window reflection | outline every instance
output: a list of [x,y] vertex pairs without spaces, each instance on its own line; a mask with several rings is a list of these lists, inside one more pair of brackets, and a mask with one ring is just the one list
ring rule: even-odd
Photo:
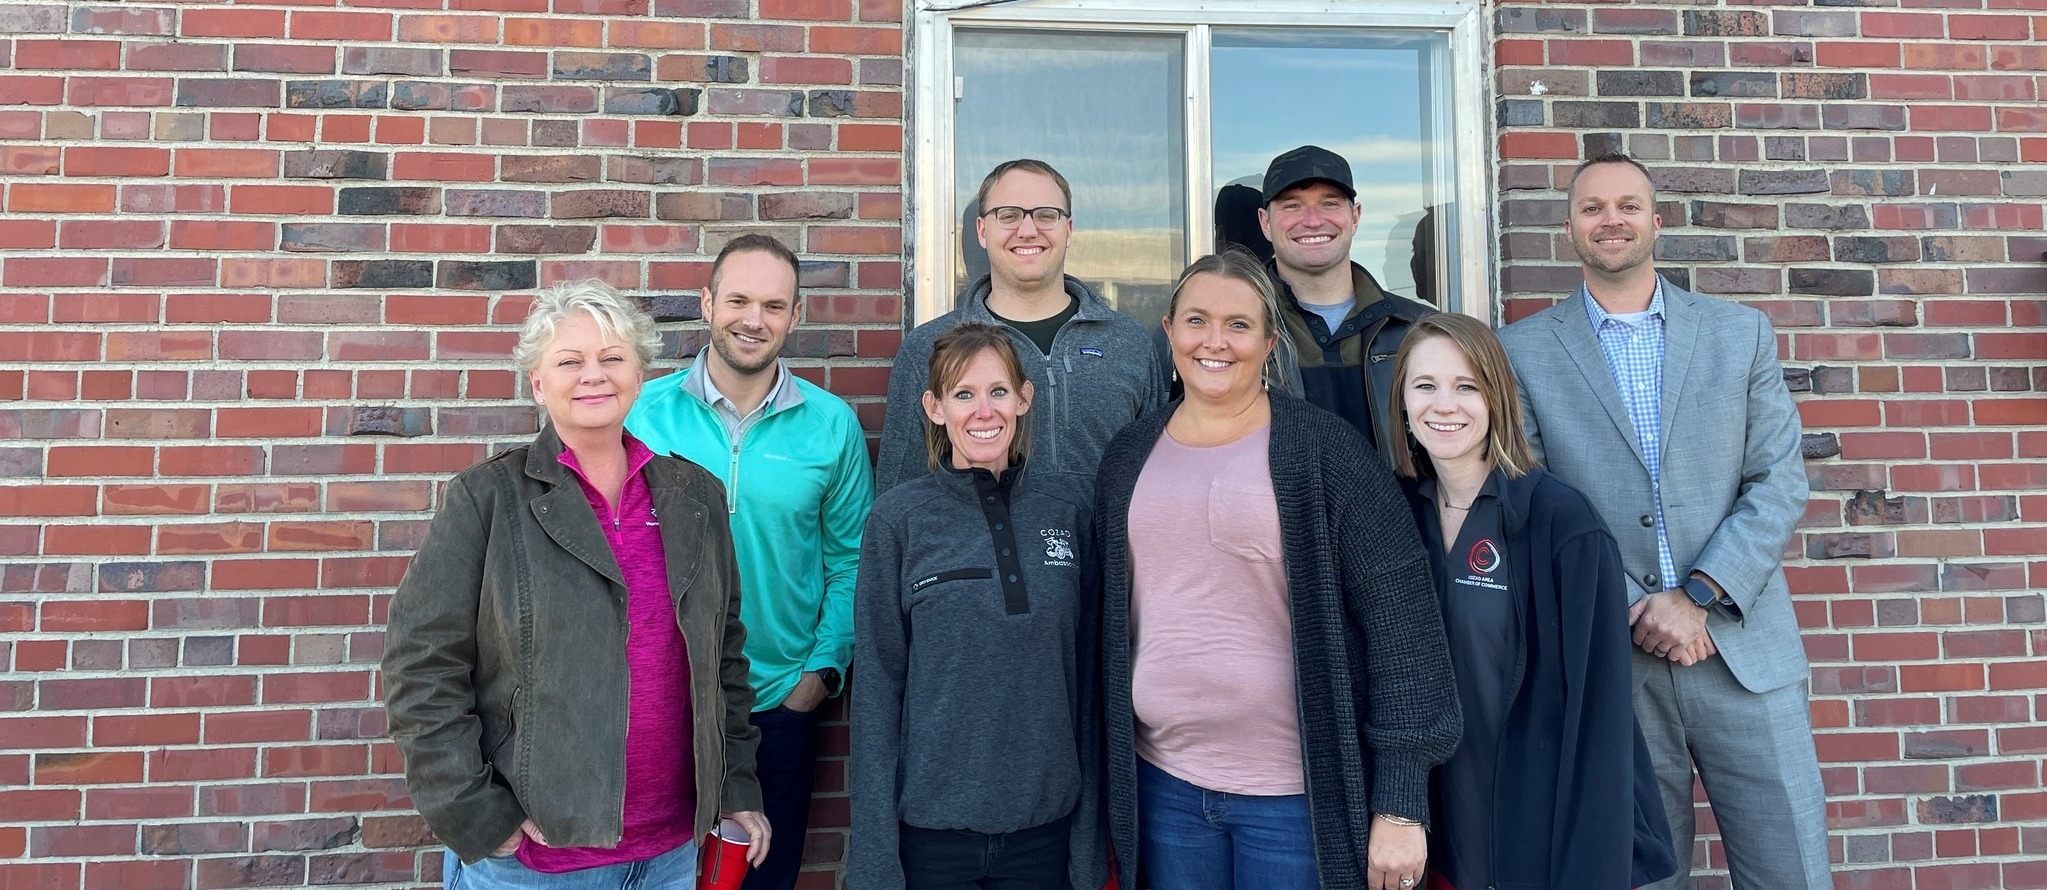
[[1074,194],[1074,235],[1066,269],[1124,311],[1142,320],[1162,317],[1171,282],[1186,262],[1186,148],[1182,123],[1183,39],[1179,34],[1089,33],[1003,29],[960,29],[955,36],[955,206],[960,207],[955,292],[987,272],[987,257],[976,238],[973,222],[981,209],[972,205],[982,177],[999,162],[1022,156],[1045,160],[1068,179]]
[[1352,248],[1352,259],[1367,269],[1385,289],[1441,305],[1449,273],[1430,245],[1449,241],[1451,214],[1435,206],[1449,201],[1448,173],[1452,161],[1444,110],[1436,107],[1434,74],[1448,45],[1444,34],[1369,30],[1215,29],[1211,59],[1212,161],[1217,236],[1271,256],[1256,220],[1257,193],[1247,203],[1237,186],[1260,190],[1266,165],[1277,155],[1303,144],[1317,144],[1344,156],[1352,167],[1361,214]]

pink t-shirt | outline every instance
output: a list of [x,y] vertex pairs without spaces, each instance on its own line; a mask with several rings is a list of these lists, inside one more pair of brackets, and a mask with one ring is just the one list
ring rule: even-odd
[[1132,689],[1139,755],[1168,773],[1208,790],[1251,795],[1300,794],[1304,787],[1291,624],[1279,522],[1269,465],[1269,427],[1262,427],[1234,443],[1194,448],[1162,435],[1137,480],[1128,519],[1133,568],[1130,626],[1133,652]]
[[[629,673],[622,839],[614,848],[552,848],[526,839],[517,852],[518,861],[537,872],[558,873],[648,859],[669,852],[692,839],[695,804],[690,678],[685,640],[679,629],[667,578],[665,552],[649,486],[641,471],[655,455],[637,439],[625,438],[630,470],[615,514],[583,474],[573,453],[565,449],[559,461],[576,473],[626,581],[628,625],[626,659]],[[593,758],[614,755],[592,751]]]

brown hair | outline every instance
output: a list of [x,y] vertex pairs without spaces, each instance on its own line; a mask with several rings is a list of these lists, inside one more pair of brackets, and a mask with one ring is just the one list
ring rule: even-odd
[[[1394,418],[1406,425],[1406,380],[1413,352],[1424,341],[1434,338],[1445,338],[1457,346],[1474,369],[1480,393],[1485,400],[1489,419],[1485,454],[1511,479],[1522,477],[1537,465],[1524,431],[1516,380],[1504,349],[1493,330],[1479,319],[1452,313],[1433,313],[1416,321],[1402,340],[1393,371],[1394,384],[1389,406]],[[1394,449],[1394,470],[1404,478],[1420,478],[1428,461],[1409,431],[1406,447]]]
[[1624,153],[1618,152],[1606,152],[1585,160],[1575,168],[1566,189],[1567,197],[1574,189],[1577,178],[1588,168],[1596,165],[1613,164],[1626,164],[1638,170],[1650,184],[1650,193],[1647,197],[1652,209],[1655,204],[1655,191],[1654,178],[1643,164]]
[[989,192],[1008,173],[1018,171],[1040,174],[1053,180],[1062,193],[1065,204],[1065,209],[1070,217],[1073,209],[1072,194],[1068,181],[1046,162],[1029,158],[1020,158],[1000,163],[985,176],[977,192],[975,200],[975,212],[985,214],[990,208],[986,204]]
[[[928,366],[928,393],[942,400],[942,394],[958,383],[973,360],[986,351],[994,351],[1020,393],[1028,380],[1014,342],[1002,327],[982,323],[961,322],[935,338]],[[952,446],[946,431],[927,417],[923,419],[929,471],[936,472]],[[1016,417],[1014,433],[1008,448],[1008,458],[1012,466],[1022,463],[1028,454],[1030,426],[1028,413]]]
[[793,251],[781,242],[769,236],[757,233],[744,233],[725,244],[716,257],[709,273],[707,296],[716,296],[719,281],[727,258],[737,253],[748,252],[766,253],[786,263],[792,271],[792,277],[796,284],[795,291],[791,295],[793,300],[800,292],[801,273],[799,261]]

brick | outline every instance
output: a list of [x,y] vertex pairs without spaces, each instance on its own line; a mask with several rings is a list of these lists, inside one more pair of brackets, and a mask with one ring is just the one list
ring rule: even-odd
[[507,225],[497,227],[496,238],[497,251],[505,253],[534,254],[583,254],[588,252],[596,242],[597,228],[593,226],[537,226]]
[[589,155],[514,155],[503,158],[501,180],[508,182],[533,182],[558,183],[599,181],[602,177],[604,159]]
[[536,286],[537,268],[533,261],[474,261],[442,260],[439,265],[436,286],[449,289],[502,291],[531,289]]
[[331,267],[329,286],[339,288],[364,288],[387,289],[422,288],[432,286],[432,262],[425,260],[336,260]]

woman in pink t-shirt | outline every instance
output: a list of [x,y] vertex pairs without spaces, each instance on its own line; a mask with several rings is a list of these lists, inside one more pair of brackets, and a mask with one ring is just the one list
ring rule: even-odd
[[1125,885],[1170,890],[1413,890],[1423,874],[1428,770],[1453,750],[1460,724],[1425,554],[1395,479],[1348,422],[1283,392],[1268,390],[1266,368],[1280,336],[1276,289],[1252,257],[1228,252],[1198,260],[1179,277],[1164,325],[1185,399],[1133,422],[1111,443],[1098,474],[1096,518],[1103,554],[1103,691],[1110,837]]
[[387,710],[414,803],[447,848],[442,877],[450,888],[688,888],[695,883],[696,843],[722,813],[752,834],[752,859],[763,857],[770,841],[752,758],[758,735],[747,719],[752,703],[739,618],[737,573],[719,485],[706,471],[677,458],[658,456],[624,432],[624,422],[658,342],[651,317],[606,284],[590,281],[544,290],[531,310],[515,354],[546,421],[533,442],[486,460],[452,479],[429,531],[392,600],[384,668]]

